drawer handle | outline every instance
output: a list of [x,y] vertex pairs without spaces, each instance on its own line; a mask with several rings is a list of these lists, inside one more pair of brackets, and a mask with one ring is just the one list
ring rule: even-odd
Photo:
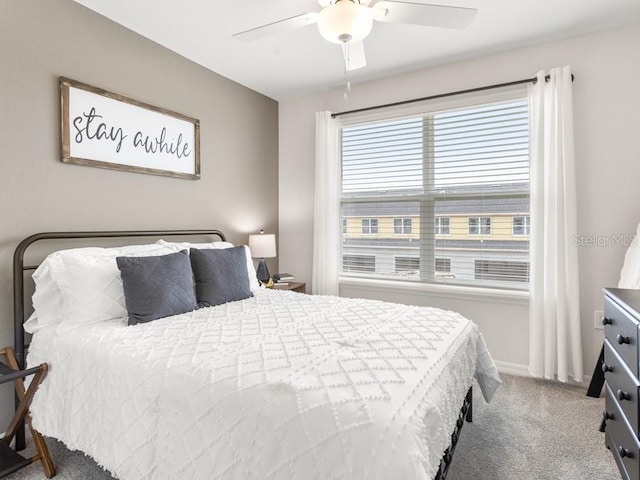
[[601,368],[603,373],[612,372],[613,372],[614,369],[613,366],[609,365],[605,363],[603,363]]
[[619,455],[624,458],[625,457],[629,458],[633,458],[633,453],[628,449],[622,446],[619,446],[618,449]]
[[603,317],[602,320],[602,324],[605,325],[612,325],[613,323],[613,319],[607,318],[608,317]]
[[620,401],[629,400],[631,400],[631,396],[629,393],[625,392],[620,389],[618,389],[616,393],[617,396]]
[[628,344],[630,343],[630,339],[628,336],[624,336],[620,334],[618,334],[616,338],[618,344],[622,345],[623,344]]
[[611,413],[610,413],[605,410],[603,413],[603,419],[606,420],[614,420],[615,418],[615,416]]

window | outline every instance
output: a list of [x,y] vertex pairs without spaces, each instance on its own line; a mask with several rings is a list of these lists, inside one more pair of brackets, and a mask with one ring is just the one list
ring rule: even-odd
[[372,218],[361,219],[361,233],[368,235],[378,235],[378,219]]
[[478,280],[493,280],[515,282],[529,282],[529,262],[500,261],[492,260],[475,260],[475,275]]
[[419,273],[419,257],[412,257],[397,256],[395,259],[395,268],[396,272],[412,272]]
[[349,234],[348,233],[348,220],[345,218],[343,218],[342,221],[342,231],[343,235]]
[[393,223],[394,221],[394,234],[398,235],[401,234],[412,234],[412,218],[394,218]]
[[376,268],[376,257],[372,255],[343,255],[343,271],[352,272],[375,272]]
[[[340,246],[344,260],[340,274],[417,282],[457,284],[522,289],[527,289],[529,253],[529,242],[526,234],[512,235],[511,219],[516,211],[523,218],[529,217],[529,116],[528,105],[523,89],[518,97],[495,102],[461,106],[458,98],[455,108],[435,110],[427,105],[422,113],[403,115],[393,111],[384,119],[378,113],[369,120],[343,120],[341,135],[341,174],[340,197],[342,218],[361,219],[361,232],[358,236],[343,234]],[[529,232],[527,220],[523,220],[522,231]],[[502,259],[502,267],[495,266],[495,258]]]
[[450,221],[449,217],[435,217],[435,235],[450,235]]
[[514,236],[519,235],[530,235],[530,216],[514,216],[512,220],[512,231]]
[[491,235],[491,217],[470,217],[468,220],[468,235]]
[[436,273],[450,273],[451,271],[451,259],[449,258],[435,258],[435,269]]

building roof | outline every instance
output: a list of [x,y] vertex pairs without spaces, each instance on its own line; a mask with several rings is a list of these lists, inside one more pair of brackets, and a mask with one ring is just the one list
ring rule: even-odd
[[[435,210],[435,215],[441,216],[452,215],[513,214],[517,213],[528,214],[530,209],[528,184],[502,184],[500,185],[477,185],[443,189],[436,191]],[[379,192],[380,201],[357,201],[362,195],[348,197],[343,203],[342,208],[343,216],[350,217],[412,216],[418,216],[420,212],[420,201],[416,198],[406,198],[418,192],[401,191],[393,192]],[[393,194],[393,200],[384,200],[386,196]]]
[[[457,240],[443,239],[436,239],[435,244],[435,248],[442,249],[460,249],[483,250],[518,250],[527,251],[529,248],[529,240],[523,240],[464,239]],[[383,238],[367,237],[365,238],[346,238],[343,242],[343,247],[378,248],[412,248],[416,250],[420,248],[420,240],[407,238]]]
[[[435,215],[439,216],[454,215],[484,215],[529,213],[529,197],[512,197],[510,198],[469,198],[437,200],[435,204]],[[344,203],[342,207],[343,217],[376,217],[393,216],[397,217],[406,216],[419,216],[421,204],[417,201],[383,201],[379,202],[368,202]]]

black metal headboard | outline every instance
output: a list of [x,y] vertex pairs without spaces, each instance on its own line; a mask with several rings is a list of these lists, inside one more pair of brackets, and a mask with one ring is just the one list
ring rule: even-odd
[[23,325],[25,320],[24,297],[24,272],[36,269],[38,265],[24,265],[24,256],[27,249],[34,243],[39,241],[73,239],[127,238],[146,237],[181,236],[208,236],[215,235],[223,241],[227,240],[225,235],[218,230],[166,230],[164,231],[105,231],[83,232],[51,232],[34,234],[21,241],[15,249],[13,260],[14,319],[14,345],[17,362],[22,369],[25,365],[25,350]]
[[[14,346],[17,363],[22,370],[25,366],[24,317],[24,272],[36,269],[38,265],[24,265],[24,255],[28,248],[37,241],[74,239],[127,238],[177,236],[191,237],[215,235],[223,241],[227,240],[225,235],[218,230],[166,230],[164,231],[104,231],[82,232],[53,232],[37,233],[26,238],[19,243],[14,252],[13,265],[14,313]],[[25,446],[25,433],[24,422],[21,422],[16,436],[15,445],[16,450],[23,450]],[[16,394],[16,409],[19,402],[19,399]]]

